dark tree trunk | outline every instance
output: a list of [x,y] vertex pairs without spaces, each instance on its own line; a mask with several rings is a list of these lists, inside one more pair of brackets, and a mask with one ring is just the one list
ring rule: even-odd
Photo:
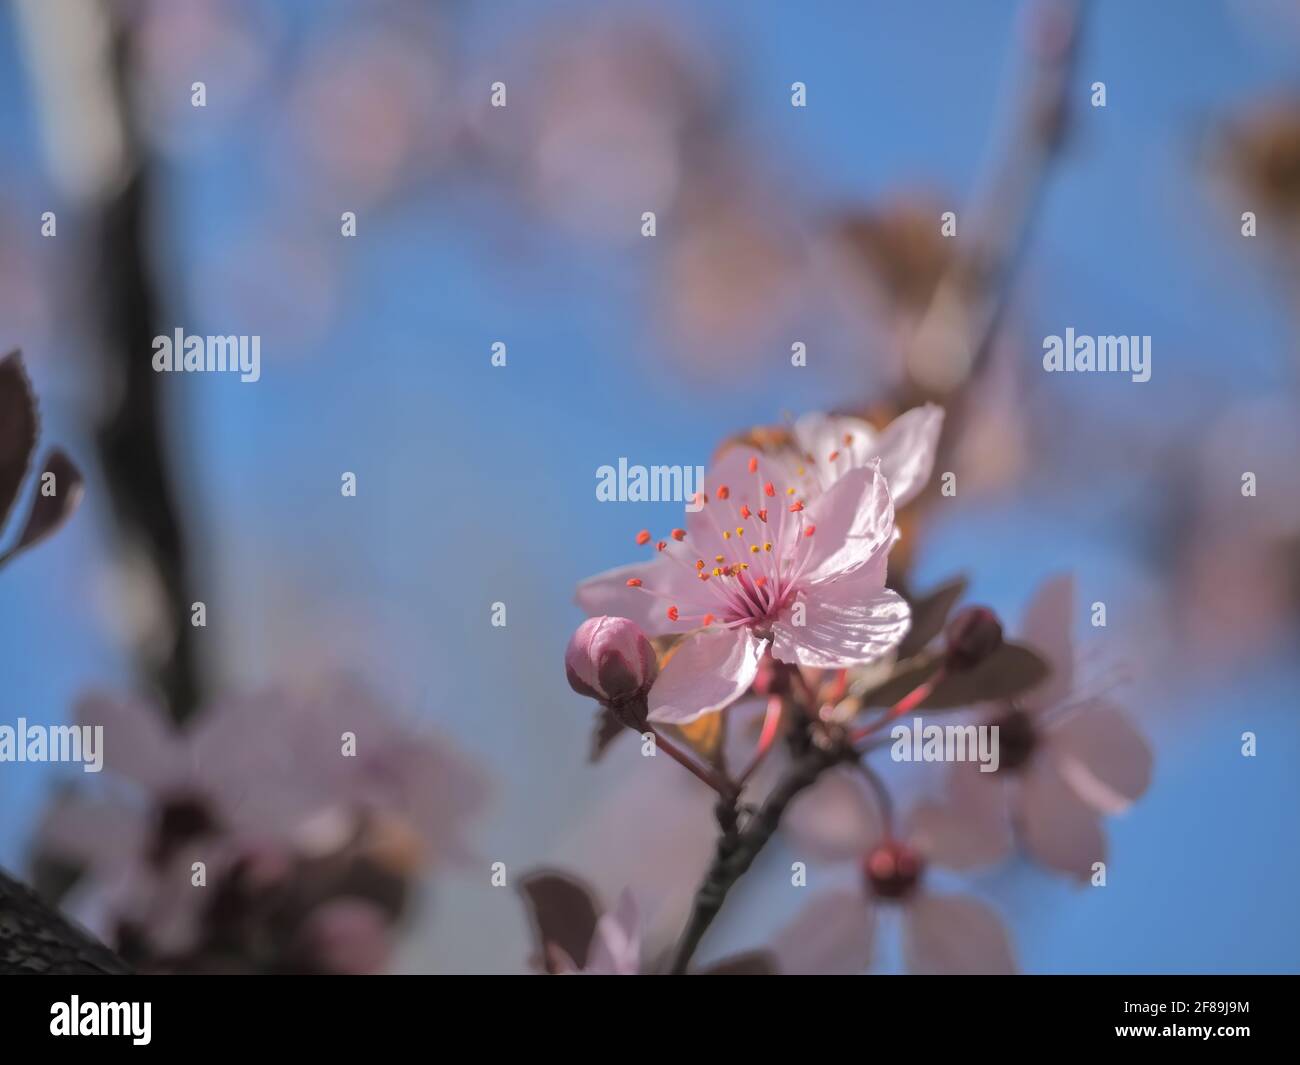
[[37,897],[29,888],[0,871],[0,975],[68,974],[73,975],[126,974],[132,971],[121,959],[87,932],[79,928]]

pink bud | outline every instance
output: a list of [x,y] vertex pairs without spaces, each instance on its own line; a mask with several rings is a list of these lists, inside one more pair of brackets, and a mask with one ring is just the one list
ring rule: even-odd
[[658,674],[658,663],[653,648],[638,625],[626,618],[602,616],[588,619],[575,631],[566,651],[565,662],[568,681],[576,692],[607,704],[624,702],[646,694]]

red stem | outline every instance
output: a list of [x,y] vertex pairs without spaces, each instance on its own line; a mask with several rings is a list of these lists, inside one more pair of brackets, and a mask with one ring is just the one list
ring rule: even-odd
[[855,731],[850,737],[850,743],[855,744],[877,731],[889,722],[906,713],[910,712],[931,695],[934,689],[946,677],[946,667],[942,665],[933,675],[906,695],[885,714],[874,722]]

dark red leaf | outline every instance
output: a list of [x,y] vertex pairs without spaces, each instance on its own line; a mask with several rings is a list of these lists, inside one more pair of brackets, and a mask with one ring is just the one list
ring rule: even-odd
[[923,650],[942,630],[952,608],[965,592],[968,584],[965,577],[957,577],[917,599],[911,604],[912,614],[912,626],[899,647],[898,656],[900,660],[909,658]]
[[[84,480],[78,468],[62,450],[55,448],[46,458],[42,473],[34,487],[34,501],[27,521],[16,543],[0,556],[0,565],[49,536],[68,519],[78,506],[84,490]],[[44,494],[47,481],[52,485],[52,494]]]
[[38,422],[35,398],[18,352],[14,351],[0,360],[0,530],[2,530],[8,515],[17,497],[31,461],[37,438]]
[[775,956],[765,951],[758,950],[731,956],[721,960],[701,971],[701,975],[778,975],[779,971]]
[[524,876],[517,887],[525,901],[535,938],[534,965],[550,973],[556,972],[551,947],[559,947],[580,968],[585,966],[600,911],[590,889],[579,880],[567,874],[555,871],[542,871]]
[[598,709],[592,736],[589,757],[590,762],[595,763],[600,759],[610,744],[625,728],[608,707],[603,706]]
[[[1050,674],[1050,667],[1039,655],[1024,645],[1006,642],[973,669],[949,673],[917,708],[929,710],[960,709],[980,702],[1010,699],[1040,684]],[[863,707],[887,707],[895,704],[932,676],[938,669],[942,659],[937,656],[931,660],[902,670],[863,697]]]

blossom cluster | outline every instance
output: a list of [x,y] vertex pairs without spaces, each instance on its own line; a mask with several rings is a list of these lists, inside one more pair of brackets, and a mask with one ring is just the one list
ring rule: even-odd
[[[916,597],[887,567],[891,551],[901,538],[895,512],[920,497],[932,475],[944,412],[928,403],[903,413],[881,430],[857,417],[816,414],[724,444],[679,528],[634,537],[649,558],[585,580],[576,600],[591,617],[577,629],[566,651],[566,673],[573,690],[599,701],[598,752],[626,726],[650,739],[718,793],[719,853],[703,882],[692,921],[671,957],[641,957],[637,903],[630,893],[580,937],[585,969],[563,944],[542,897],[529,897],[542,963],[551,972],[683,971],[724,896],[779,824],[798,853],[826,862],[856,863],[860,888],[816,894],[792,923],[772,936],[759,971],[858,973],[872,964],[875,917],[883,905],[902,910],[904,963],[915,972],[1007,973],[1015,964],[1010,938],[996,909],[975,895],[942,893],[932,885],[931,866],[962,872],[1001,862],[1019,848],[1049,869],[1086,883],[1105,867],[1104,816],[1123,812],[1149,785],[1152,755],[1124,712],[1104,697],[1084,695],[1075,678],[1073,581],[1065,576],[1048,579],[1035,595],[1013,640],[986,606],[957,607],[964,581]],[[1002,754],[993,772],[968,760],[948,765],[935,797],[920,800],[901,816],[871,757],[889,746],[879,738],[901,715],[954,714],[996,729]],[[751,741],[739,767],[717,742],[728,721]]]

